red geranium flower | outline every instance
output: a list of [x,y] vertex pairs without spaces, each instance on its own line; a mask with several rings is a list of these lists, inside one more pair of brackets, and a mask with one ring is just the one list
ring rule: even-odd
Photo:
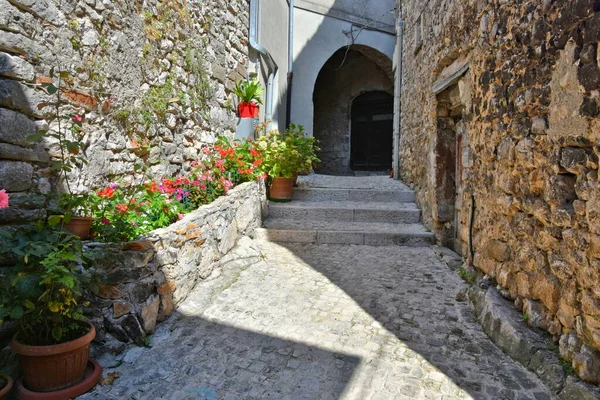
[[114,189],[110,187],[108,187],[96,193],[101,197],[112,198],[114,194]]

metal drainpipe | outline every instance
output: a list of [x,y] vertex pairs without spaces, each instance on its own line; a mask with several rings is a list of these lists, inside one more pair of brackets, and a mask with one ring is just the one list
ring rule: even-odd
[[259,11],[260,3],[259,5],[259,0],[250,0],[250,24],[249,43],[251,47],[261,55],[263,56],[268,67],[269,73],[267,84],[265,108],[265,118],[267,121],[272,119],[273,112],[274,82],[275,75],[277,71],[277,65],[267,49],[258,43],[258,33]]
[[291,121],[291,102],[292,98],[293,76],[293,50],[294,16],[294,0],[289,0],[289,11],[288,34],[288,63],[287,86],[286,115],[286,128],[290,127]]
[[396,69],[396,78],[394,104],[394,121],[393,144],[394,147],[393,152],[393,177],[396,181],[400,179],[399,169],[400,163],[399,156],[400,148],[399,150],[401,129],[401,107],[402,85],[402,70],[403,48],[403,29],[402,8],[400,11],[400,15],[397,26],[398,56],[398,63]]

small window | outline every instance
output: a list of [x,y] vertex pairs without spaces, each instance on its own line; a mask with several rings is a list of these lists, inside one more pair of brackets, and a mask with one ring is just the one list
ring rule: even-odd
[[422,16],[419,16],[414,26],[415,46],[415,54],[418,53],[421,48],[423,44],[423,21]]

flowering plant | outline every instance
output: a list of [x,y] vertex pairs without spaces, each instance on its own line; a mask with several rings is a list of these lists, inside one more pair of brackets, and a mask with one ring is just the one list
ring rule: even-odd
[[0,209],[9,207],[9,195],[4,188],[3,190],[0,190]]

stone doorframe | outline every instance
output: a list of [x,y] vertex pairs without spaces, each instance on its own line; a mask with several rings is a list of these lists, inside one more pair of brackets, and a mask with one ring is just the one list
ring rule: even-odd
[[433,188],[432,209],[433,226],[439,241],[446,246],[463,255],[467,255],[469,231],[469,221],[468,217],[469,205],[464,203],[464,168],[469,166],[469,152],[468,132],[464,121],[470,101],[470,94],[465,76],[469,70],[469,63],[467,59],[462,59],[454,62],[444,69],[431,89],[436,97],[436,129],[433,145],[433,171],[431,184]]

